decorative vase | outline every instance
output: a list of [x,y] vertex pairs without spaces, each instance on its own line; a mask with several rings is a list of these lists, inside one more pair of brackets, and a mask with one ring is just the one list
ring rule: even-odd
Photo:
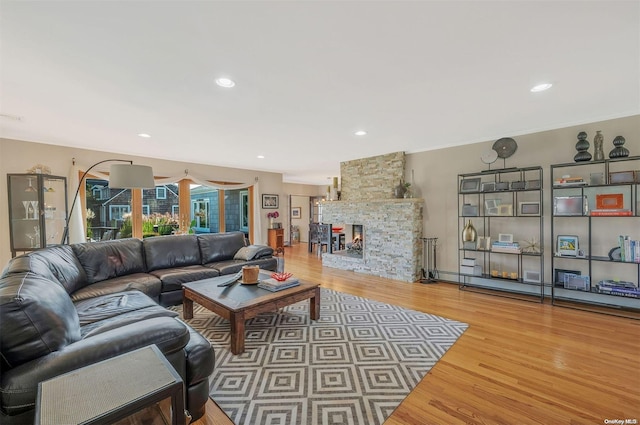
[[600,130],[595,133],[597,133],[595,137],[594,138],[594,160],[604,160],[603,143],[604,138]]
[[578,137],[578,141],[575,146],[578,153],[574,157],[574,162],[583,162],[591,160],[592,156],[588,151],[588,148],[591,146],[587,140],[587,132],[580,132],[577,137]]
[[470,219],[467,224],[463,229],[462,234],[462,241],[465,242],[475,242],[477,239],[477,232],[474,226],[472,224]]
[[269,228],[272,229],[274,228],[274,220],[273,218],[269,218]]
[[406,190],[405,186],[403,183],[402,179],[401,179],[399,184],[394,188],[394,197],[399,199],[403,198]]
[[626,140],[623,136],[616,136],[613,141],[615,148],[609,152],[609,157],[610,159],[618,158],[629,157],[629,150],[623,147]]

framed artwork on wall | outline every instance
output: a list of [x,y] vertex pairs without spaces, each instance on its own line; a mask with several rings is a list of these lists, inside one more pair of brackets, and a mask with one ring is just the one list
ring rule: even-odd
[[301,217],[301,207],[292,207],[291,214],[292,219],[300,219]]
[[262,208],[265,209],[277,209],[279,206],[279,199],[278,195],[272,194],[262,194]]

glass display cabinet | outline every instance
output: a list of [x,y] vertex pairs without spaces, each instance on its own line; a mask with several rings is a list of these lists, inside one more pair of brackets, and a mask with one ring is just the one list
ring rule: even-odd
[[12,257],[20,253],[32,251],[44,247],[59,244],[64,230],[67,213],[67,186],[65,177],[42,174],[7,174],[8,188],[10,231],[10,241]]

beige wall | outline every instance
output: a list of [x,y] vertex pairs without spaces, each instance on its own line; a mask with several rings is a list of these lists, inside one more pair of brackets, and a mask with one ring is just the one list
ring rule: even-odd
[[[492,146],[493,140],[481,143],[406,155],[405,181],[412,182],[414,196],[424,198],[423,237],[438,237],[438,268],[443,271],[457,271],[457,243],[458,239],[457,210],[457,174],[484,170],[487,166],[480,161],[480,155]],[[552,247],[550,240],[550,223],[549,164],[571,162],[576,152],[575,145],[579,131],[586,131],[591,145],[597,129],[602,130],[605,141],[605,157],[613,147],[612,141],[615,136],[624,135],[627,141],[625,145],[633,155],[640,155],[640,115],[514,137],[518,144],[518,150],[506,163],[507,167],[542,166],[544,170],[545,256],[546,281],[550,280],[549,264]],[[204,175],[213,180],[247,181],[259,176],[261,192],[280,194],[280,214],[287,214],[289,194],[315,196],[324,194],[326,186],[315,186],[282,184],[282,174],[270,173],[161,160],[115,155],[119,158],[130,159],[138,163],[153,166],[156,175],[173,175],[183,172],[186,167],[194,174]],[[91,164],[114,156],[110,153],[0,139],[0,174],[5,178],[6,173],[21,173],[36,164],[41,163],[51,167],[53,174],[67,175],[71,164],[71,158],[75,156],[80,164]],[[0,186],[0,252],[0,263],[4,265],[10,257],[8,227],[7,187],[3,182]],[[260,210],[264,237],[266,242],[266,211]],[[492,166],[501,167],[501,159]]]
[[[253,182],[258,176],[261,193],[279,194],[281,203],[279,210],[280,214],[285,214],[288,208],[287,204],[288,194],[283,187],[282,174],[204,165],[124,155],[66,147],[5,139],[0,139],[0,174],[5,179],[0,185],[0,246],[0,263],[3,267],[11,256],[10,252],[8,212],[8,198],[6,180],[6,173],[22,173],[37,164],[42,164],[51,168],[52,174],[69,177],[72,160],[75,156],[77,164],[88,166],[105,159],[114,158],[133,160],[134,163],[153,166],[155,176],[170,176],[183,174],[186,168],[190,174],[204,177],[211,180],[241,182]],[[258,206],[262,224],[263,243],[267,242],[267,231],[268,221],[266,217],[267,210],[263,210]],[[303,190],[316,193],[320,190],[320,186],[311,186]],[[108,171],[109,163],[107,163],[96,168],[97,171]],[[75,188],[68,187],[70,205]],[[298,192],[304,189],[296,188]]]
[[[458,174],[482,171],[488,167],[480,160],[481,153],[492,147],[494,140],[481,143],[418,153],[408,154],[406,158],[405,180],[412,182],[412,169],[414,174],[414,196],[424,198],[424,220],[423,237],[438,237],[438,270],[455,272],[457,268],[459,231],[458,227],[457,206]],[[581,131],[586,131],[591,145],[589,151],[593,154],[593,139],[597,130],[602,130],[604,137],[604,150],[606,159],[613,146],[612,141],[615,136],[622,135],[626,138],[625,147],[630,150],[631,157],[640,155],[640,115],[635,116],[513,137],[519,146],[514,155],[506,160],[506,167],[542,166],[544,175],[544,221],[545,281],[550,281],[550,256],[553,250],[551,242],[550,219],[551,197],[549,189],[550,185],[550,164],[572,162],[576,151],[577,134]],[[640,237],[640,229],[629,229],[625,232],[616,228],[616,233],[626,233]],[[491,168],[502,168],[502,160],[498,159]]]

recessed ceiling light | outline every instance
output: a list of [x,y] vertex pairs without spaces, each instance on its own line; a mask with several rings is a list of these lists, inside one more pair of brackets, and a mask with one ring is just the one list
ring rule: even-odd
[[537,92],[544,91],[552,87],[552,84],[550,83],[543,83],[535,86],[530,89],[531,92]]
[[149,134],[145,133],[139,133],[138,136],[144,138],[150,138],[151,136]]
[[368,133],[367,132],[363,130],[360,130],[353,133],[357,136],[364,136]]
[[215,81],[218,86],[226,88],[231,88],[235,86],[235,82],[232,80],[228,78],[217,78]]
[[266,157],[263,155],[258,155],[257,158],[259,159],[263,159]]

